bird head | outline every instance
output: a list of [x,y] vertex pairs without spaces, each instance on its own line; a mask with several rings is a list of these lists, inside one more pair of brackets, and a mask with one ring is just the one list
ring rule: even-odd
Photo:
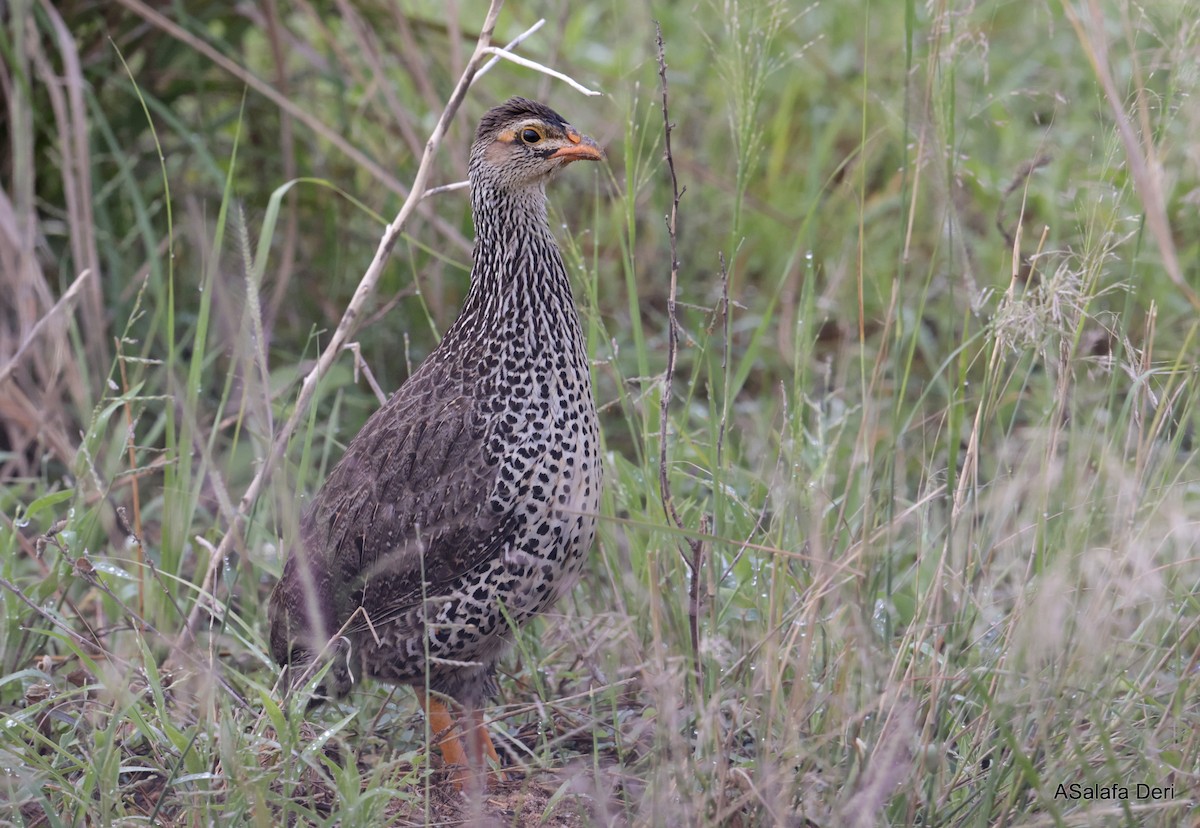
[[550,175],[574,161],[585,160],[596,161],[604,158],[604,153],[592,138],[583,135],[547,106],[523,98],[515,97],[488,111],[481,119],[471,151],[470,176],[473,184],[484,184],[509,190],[542,185]]

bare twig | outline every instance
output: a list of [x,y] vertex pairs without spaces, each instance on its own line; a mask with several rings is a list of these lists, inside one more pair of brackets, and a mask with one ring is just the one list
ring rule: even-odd
[[[76,43],[67,25],[53,3],[42,0],[41,6],[54,31],[63,71],[61,82],[66,94],[62,94],[40,49],[35,50],[35,61],[46,77],[45,91],[49,94],[59,125],[64,194],[70,225],[69,237],[76,266],[100,274],[100,265],[93,212],[90,154],[86,126],[88,120],[84,80]],[[102,373],[109,361],[105,333],[106,328],[104,303],[100,280],[96,279],[85,286],[82,326],[87,333],[85,344],[93,363],[92,370]],[[35,46],[36,38],[29,42]]]
[[348,343],[345,348],[354,355],[354,380],[357,384],[359,372],[363,373],[377,401],[381,406],[387,402],[387,396],[378,383],[370,367],[362,353],[360,343],[356,341]]
[[64,622],[59,616],[27,597],[23,591],[13,583],[0,576],[0,586],[8,591],[55,627],[62,631],[67,637],[72,639],[84,649],[93,649],[99,652],[103,652],[108,659],[114,661],[118,660],[114,654],[107,651],[96,634],[89,629],[92,634],[92,638],[86,638],[72,627]]
[[[545,18],[541,18],[531,26],[503,47],[503,52],[510,52],[516,48],[519,44],[541,28],[546,22]],[[495,55],[480,68],[473,79],[472,84],[494,67],[501,59],[499,55]]]
[[[139,615],[145,615],[145,580],[143,576],[145,557],[144,552],[140,502],[140,487],[138,479],[134,477],[130,482],[134,518],[132,526],[127,526],[127,537],[132,538],[135,544],[138,575],[137,591]],[[125,362],[122,350],[122,339],[116,336],[115,344],[121,382],[122,394],[125,398],[123,406],[126,420],[126,444],[129,467],[131,472],[137,469],[137,459],[135,441],[135,423],[131,402],[129,398],[130,390]],[[123,509],[118,507],[121,522],[125,524]]]
[[[997,209],[995,221],[997,228],[1012,251],[1012,280],[1027,282],[1032,274],[1032,259],[1021,252],[1021,239],[1025,217],[1025,210],[1029,181],[1034,172],[1050,163],[1052,157],[1046,153],[1042,153],[1021,165],[1003,192]],[[1021,207],[1013,231],[1008,230],[1006,215],[1006,207],[1008,199],[1017,189],[1023,189]]]
[[590,96],[597,96],[603,94],[598,91],[589,89],[568,76],[534,61],[516,55],[508,51],[488,46],[484,51],[499,58],[503,58],[518,65],[531,69],[563,81],[583,94]]
[[677,225],[678,207],[684,192],[679,186],[672,153],[671,136],[673,126],[669,118],[669,96],[665,58],[665,50],[660,25],[656,22],[656,40],[658,52],[659,73],[661,81],[665,139],[665,158],[671,178],[673,199],[670,212],[666,218],[671,254],[669,291],[667,299],[668,323],[667,362],[663,377],[663,388],[660,409],[660,494],[666,515],[677,526],[682,525],[672,501],[668,471],[667,445],[669,404],[673,393],[673,379],[678,347],[678,324],[676,312],[676,299],[679,267],[677,237]]
[[466,179],[448,184],[428,189],[424,194],[424,197],[430,197],[436,195],[468,188],[471,184]]
[[721,288],[721,307],[723,327],[721,370],[723,375],[726,392],[723,396],[721,418],[719,424],[716,455],[718,468],[722,468],[724,442],[728,423],[729,401],[728,397],[729,381],[729,356],[731,329],[729,290],[729,273],[724,253],[719,251],[718,256],[720,268]]
[[[673,379],[678,347],[678,327],[676,300],[679,269],[677,234],[678,206],[686,189],[679,186],[672,151],[671,136],[674,126],[669,117],[669,92],[664,44],[660,25],[655,21],[657,56],[662,94],[662,107],[664,122],[664,153],[672,184],[672,202],[670,212],[666,218],[671,254],[670,286],[667,301],[668,331],[667,363],[663,378],[663,388],[660,406],[660,446],[659,469],[660,494],[666,516],[676,529],[682,529],[683,525],[673,502],[669,478],[667,449],[669,426],[669,408],[673,393]],[[704,546],[699,539],[692,538],[687,541],[692,555],[683,558],[691,573],[689,588],[689,626],[692,646],[693,666],[698,689],[701,685],[701,667],[699,625],[700,614],[700,585]],[[707,516],[701,528],[702,534],[708,531]]]
[[[463,100],[474,76],[486,56],[503,0],[492,0],[475,49],[425,146],[421,161],[406,199],[395,219],[386,228],[373,259],[361,280],[336,329],[314,366],[304,378],[290,416],[277,435],[269,453],[243,495],[231,525],[211,559],[200,588],[202,594],[210,593],[222,564],[245,522],[245,518],[262,491],[271,473],[285,453],[291,438],[307,411],[319,382],[332,366],[353,333],[357,330],[359,317],[375,288],[402,229],[422,199],[432,167],[432,162],[444,138],[447,129]],[[202,602],[198,601],[190,613],[177,645],[182,649],[192,640],[202,614]]]
[[[544,25],[546,21],[542,18],[504,46],[502,50],[498,50],[495,54],[506,53],[515,48]],[[423,197],[427,198],[436,195],[468,188],[471,184],[466,180],[461,180],[425,190]],[[472,85],[500,61],[500,56],[494,56],[476,72],[471,84]],[[552,72],[551,73],[574,85],[570,79]]]
[[38,338],[54,318],[73,302],[85,282],[95,272],[90,269],[86,269],[81,272],[58,300],[34,326],[14,353],[6,363],[0,367],[0,383],[4,382],[15,369],[23,355],[34,341]]

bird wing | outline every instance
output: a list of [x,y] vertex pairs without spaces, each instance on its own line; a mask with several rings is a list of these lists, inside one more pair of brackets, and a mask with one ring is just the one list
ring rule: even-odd
[[497,553],[511,515],[493,512],[489,501],[498,470],[498,460],[486,452],[487,422],[468,381],[451,376],[448,370],[428,360],[363,427],[325,482],[301,524],[301,535],[307,551],[326,563],[336,594],[331,597],[340,626],[358,606],[364,606],[372,624],[379,624],[427,596],[437,595],[449,584]]

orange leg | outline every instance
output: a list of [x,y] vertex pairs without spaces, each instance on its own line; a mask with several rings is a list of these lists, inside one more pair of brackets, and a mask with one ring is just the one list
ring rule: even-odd
[[469,756],[473,767],[486,768],[485,755],[494,763],[497,769],[492,776],[498,780],[504,780],[504,774],[499,769],[500,761],[488,730],[484,725],[482,711],[474,708],[469,714],[470,724],[470,730],[467,735],[467,744]]
[[[414,688],[418,699],[424,709],[431,733],[438,741],[438,746],[446,765],[458,766],[451,778],[456,789],[462,790],[467,783],[476,783],[479,789],[486,789],[486,781],[482,773],[486,767],[484,754],[499,766],[499,758],[489,734],[483,723],[481,710],[473,710],[469,712],[470,728],[467,732],[467,746],[465,750],[449,708],[441,700],[419,688]],[[497,770],[493,778],[504,780],[503,773]]]
[[415,688],[417,697],[426,715],[431,734],[438,739],[438,746],[445,762],[450,765],[469,766],[468,760],[453,719],[448,708],[440,699],[425,693],[421,688]]

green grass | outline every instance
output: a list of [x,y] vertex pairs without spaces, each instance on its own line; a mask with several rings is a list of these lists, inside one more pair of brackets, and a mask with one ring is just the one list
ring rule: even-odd
[[[600,536],[583,584],[548,617],[524,629],[503,667],[502,694],[490,711],[498,741],[527,771],[505,789],[497,824],[1069,826],[1188,825],[1200,800],[1200,384],[1198,162],[1200,31],[1180,4],[813,4],[747,1],[657,5],[533,3],[504,9],[497,41],[549,20],[520,50],[606,93],[589,99],[544,76],[502,63],[473,88],[440,154],[433,185],[462,179],[474,119],[511,93],[544,99],[608,149],[607,167],[570,171],[552,185],[552,207],[587,333],[606,449]],[[161,6],[173,30],[143,11],[16,3],[0,14],[6,102],[0,235],[0,370],[78,273],[93,267],[70,313],[55,314],[0,385],[0,812],[4,824],[415,824],[480,816],[447,792],[425,758],[425,727],[409,694],[368,682],[342,703],[306,712],[307,693],[284,698],[265,647],[267,598],[308,497],[378,402],[351,353],[338,359],[205,595],[210,558],[366,267],[482,21],[472,3],[450,22],[438,4],[253,4],[254,20],[215,3]],[[466,288],[471,230],[467,198],[460,192],[435,196],[396,249],[356,338],[362,362],[386,393],[398,386],[452,320]],[[654,44],[656,18],[666,41],[675,168],[680,181],[677,359],[665,446],[677,527],[665,514],[659,485],[660,411],[668,327],[670,190]],[[272,100],[213,62],[221,54],[275,88]],[[1125,789],[1130,797],[1070,798],[1074,785]],[[203,607],[197,641],[180,648],[186,618]],[[1173,788],[1173,799],[1137,798],[1137,784]],[[1120,111],[1102,89],[1112,76]]]

